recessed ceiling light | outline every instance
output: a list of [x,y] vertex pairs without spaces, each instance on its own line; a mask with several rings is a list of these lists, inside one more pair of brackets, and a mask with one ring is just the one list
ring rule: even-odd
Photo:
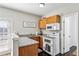
[[40,7],[45,7],[45,3],[40,3]]

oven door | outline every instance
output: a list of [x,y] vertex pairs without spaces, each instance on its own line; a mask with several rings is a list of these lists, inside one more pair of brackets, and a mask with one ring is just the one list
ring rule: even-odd
[[43,48],[43,50],[47,53],[51,55],[53,55],[53,47],[50,47],[53,45],[50,45],[47,43],[46,42]]
[[45,44],[45,42],[49,44],[53,44],[53,38],[43,37],[43,41]]

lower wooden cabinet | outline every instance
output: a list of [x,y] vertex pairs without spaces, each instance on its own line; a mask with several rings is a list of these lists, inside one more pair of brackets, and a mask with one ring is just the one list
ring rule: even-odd
[[39,48],[43,48],[43,38],[40,36],[32,36],[32,40],[33,39],[39,42],[38,46]]
[[37,56],[38,54],[38,44],[34,44],[32,45],[21,47],[19,47],[19,56]]
[[40,36],[40,43],[39,47],[43,49],[43,37]]

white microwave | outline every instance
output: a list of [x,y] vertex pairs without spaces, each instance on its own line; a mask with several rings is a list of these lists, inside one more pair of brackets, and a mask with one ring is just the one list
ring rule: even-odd
[[54,23],[52,24],[46,24],[46,30],[60,30],[60,23]]

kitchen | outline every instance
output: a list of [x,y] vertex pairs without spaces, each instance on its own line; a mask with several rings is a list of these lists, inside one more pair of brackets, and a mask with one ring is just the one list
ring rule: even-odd
[[[79,10],[78,7],[76,5],[78,5],[78,4],[57,4],[55,5],[53,4],[54,6],[53,7],[55,10],[52,9],[52,4],[51,3],[46,4],[47,6],[43,8],[45,8],[47,9],[50,8],[51,9],[51,11],[50,10],[46,10],[51,12],[47,12],[47,14],[44,13],[44,15],[42,15],[42,17],[41,16],[38,16],[40,13],[43,13],[45,11],[45,9],[42,9],[43,7],[39,7],[39,8],[41,11],[40,12],[38,15],[35,14],[34,16],[33,13],[32,14],[31,13],[28,13],[26,15],[25,10],[27,10],[29,12],[28,10],[32,10],[30,8],[33,8],[34,10],[38,10],[38,5],[39,5],[39,3],[35,4],[33,3],[33,4],[31,3],[31,4],[7,4],[7,5],[6,4],[1,4],[0,11],[2,11],[2,12],[0,12],[2,14],[0,15],[1,19],[3,19],[5,21],[5,20],[8,20],[10,23],[11,25],[10,31],[12,32],[10,33],[12,35],[12,40],[11,41],[9,40],[10,41],[10,44],[9,45],[11,45],[10,48],[11,49],[11,54],[12,54],[12,56],[77,56],[78,55],[78,38],[77,39],[78,35],[77,35],[78,34],[78,30],[77,30],[78,29],[78,15],[79,15],[78,10]],[[17,9],[22,9],[23,8],[23,6],[26,6],[27,7],[29,6],[29,9],[27,10],[27,8],[26,9],[24,8],[25,9],[24,12],[22,12],[23,10],[22,11]],[[40,4],[45,5],[44,3],[40,3]],[[38,13],[39,11],[33,11],[33,12],[37,12]],[[65,5],[71,5],[69,7]],[[1,55],[6,55],[6,53]],[[73,5],[73,7],[72,8],[70,8]],[[21,7],[19,8],[18,5]],[[31,6],[33,5],[33,7],[30,7]],[[55,9],[56,6],[58,7]],[[4,25],[1,25],[1,26],[4,26]],[[36,9],[34,9],[35,7]],[[67,9],[69,9],[68,11]],[[51,6],[51,7],[48,6]],[[13,7],[13,8],[10,8]],[[32,11],[29,11],[32,12]],[[31,21],[28,21],[31,20]],[[62,6],[62,5],[64,5]],[[59,8],[57,9],[57,8]],[[7,13],[7,12],[9,12]],[[74,20],[74,19],[76,19]],[[18,22],[18,21],[20,21]],[[6,30],[4,29],[4,30]],[[54,6],[55,6],[55,7]],[[76,7],[75,7],[76,6]],[[42,9],[42,10],[41,10]],[[53,10],[53,11],[52,11]],[[65,12],[66,11],[66,12]],[[15,20],[14,20],[15,19]],[[4,22],[3,23],[4,23]],[[8,52],[7,52],[8,53]],[[10,52],[9,53],[10,53]]]

